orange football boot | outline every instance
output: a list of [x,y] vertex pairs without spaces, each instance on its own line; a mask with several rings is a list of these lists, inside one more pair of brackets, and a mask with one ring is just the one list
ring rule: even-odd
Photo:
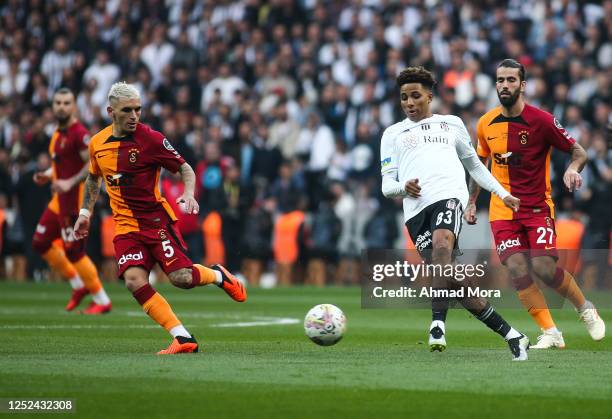
[[156,353],[159,355],[177,354],[184,353],[198,353],[198,344],[194,336],[190,338],[185,337],[181,336],[177,336],[172,341],[168,348],[167,348]]
[[112,307],[112,303],[107,304],[105,305],[101,305],[97,304],[93,301],[87,308],[81,312],[83,314],[90,315],[105,314],[111,311]]
[[216,264],[210,268],[220,272],[222,276],[222,283],[218,286],[224,290],[231,298],[238,302],[242,302],[246,301],[247,297],[247,293],[245,288],[241,281],[233,275],[225,268],[221,264]]
[[80,303],[82,300],[89,292],[85,287],[79,289],[75,289],[72,291],[72,295],[70,299],[65,308],[66,311],[71,311],[75,309]]

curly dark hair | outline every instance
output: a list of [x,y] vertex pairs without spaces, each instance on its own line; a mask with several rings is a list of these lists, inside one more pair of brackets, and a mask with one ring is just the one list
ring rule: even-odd
[[397,85],[400,89],[402,85],[410,83],[420,83],[431,91],[436,84],[436,81],[432,73],[421,66],[417,67],[408,67],[401,71],[396,80]]

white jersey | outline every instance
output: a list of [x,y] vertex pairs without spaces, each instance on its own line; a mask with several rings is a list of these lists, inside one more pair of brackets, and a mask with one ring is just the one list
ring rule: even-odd
[[471,142],[469,134],[462,120],[457,116],[436,114],[415,123],[408,118],[389,127],[384,131],[381,141],[381,172],[383,176],[396,173],[396,180],[403,186],[408,180],[417,178],[421,190],[419,198],[404,196],[403,202],[404,220],[407,221],[415,216],[426,207],[440,200],[458,198],[465,209],[469,198],[464,168],[460,159],[476,158],[476,152]]

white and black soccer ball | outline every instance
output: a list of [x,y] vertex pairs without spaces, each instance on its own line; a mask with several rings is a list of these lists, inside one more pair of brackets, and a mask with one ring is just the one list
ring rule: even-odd
[[312,308],[306,315],[304,322],[304,327],[307,337],[315,343],[322,346],[330,346],[335,344],[341,340],[346,330],[347,320],[341,309],[331,304],[321,304]]

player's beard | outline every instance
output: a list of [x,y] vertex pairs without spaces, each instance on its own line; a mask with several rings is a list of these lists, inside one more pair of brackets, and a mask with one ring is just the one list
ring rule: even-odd
[[56,120],[60,126],[65,126],[68,122],[70,119],[70,114],[66,115],[55,115]]
[[499,91],[497,92],[499,101],[504,107],[509,108],[513,106],[517,101],[520,95],[520,89],[517,89],[517,90],[513,92],[507,91],[511,93],[510,94],[509,96],[502,96]]

